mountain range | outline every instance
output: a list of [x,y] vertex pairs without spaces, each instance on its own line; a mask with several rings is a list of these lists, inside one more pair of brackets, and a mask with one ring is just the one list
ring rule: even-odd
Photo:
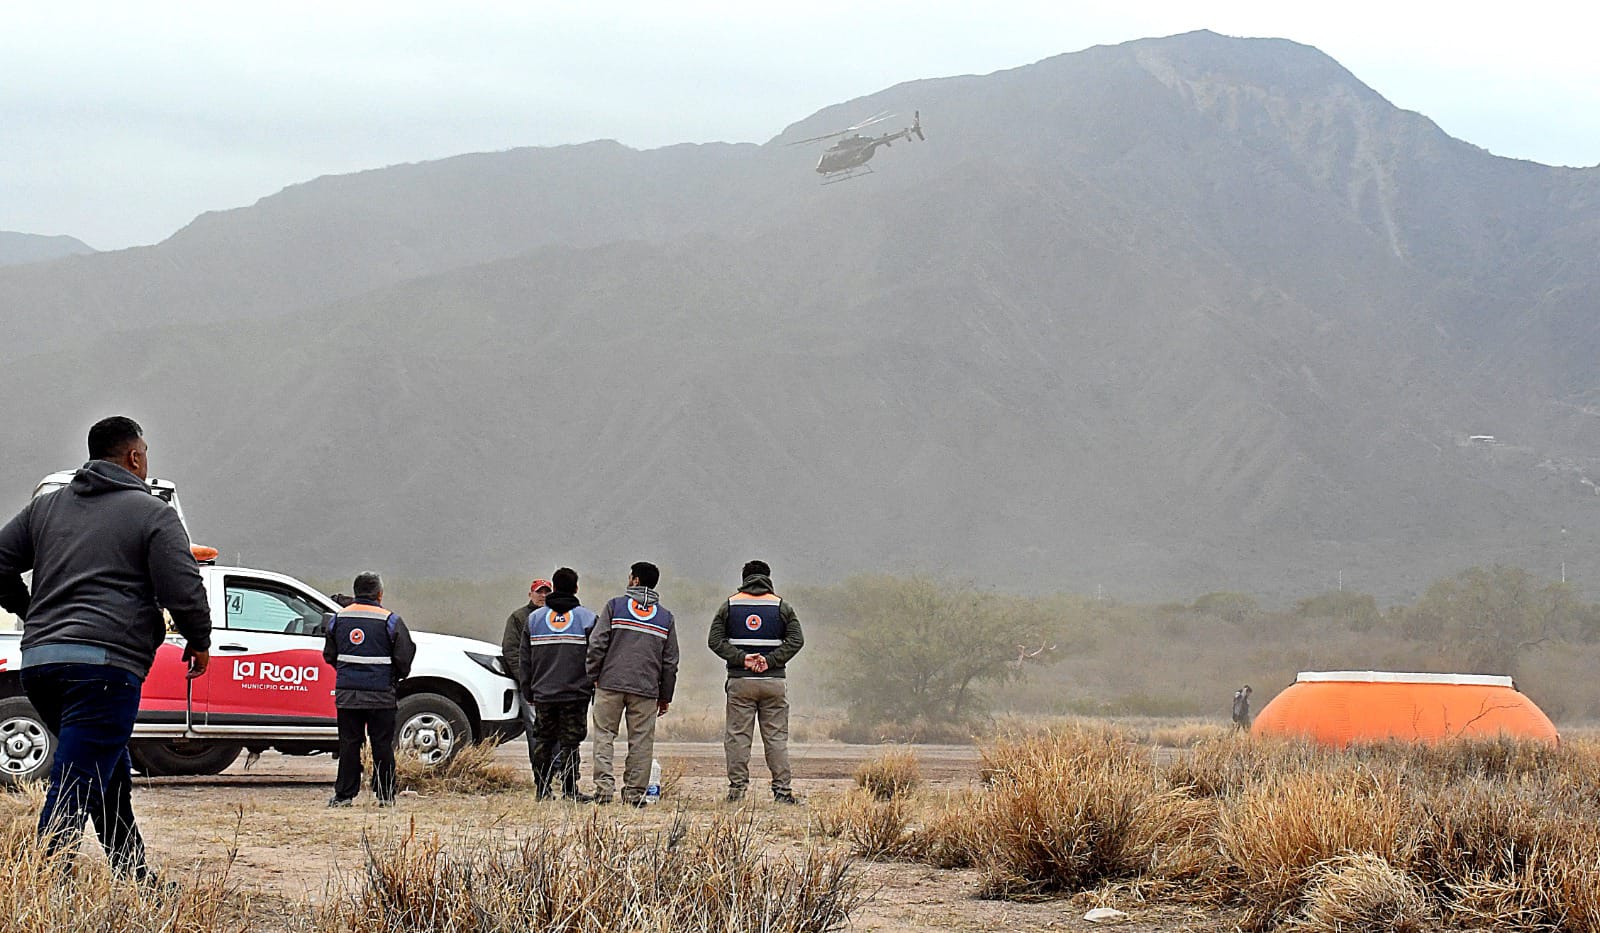
[[[207,214],[156,246],[0,269],[2,475],[22,497],[39,475],[79,462],[84,429],[104,413],[126,412],[146,424],[156,472],[178,481],[197,537],[247,561],[325,580],[369,568],[427,577],[486,576],[569,564],[618,586],[630,560],[653,559],[675,574],[730,581],[742,559],[763,556],[787,579],[828,580],[863,571],[917,572],[1014,588],[1167,599],[1222,588],[1287,598],[1344,584],[1395,599],[1472,563],[1514,562],[1600,595],[1595,442],[1600,173],[1498,158],[1391,104],[1323,53],[1301,44],[1196,33],[1084,50],[997,74],[912,81],[813,113],[763,145],[685,145],[639,152],[612,142],[478,154],[306,181],[241,209]],[[820,146],[789,146],[881,111],[920,112],[929,140],[879,150],[867,177],[822,187],[811,170]]]
[[0,231],[0,266],[5,266],[44,261],[69,256],[90,254],[96,251],[76,238],[68,236],[48,236],[7,231]]

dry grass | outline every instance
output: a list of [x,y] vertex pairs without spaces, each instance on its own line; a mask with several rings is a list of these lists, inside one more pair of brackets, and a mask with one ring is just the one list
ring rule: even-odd
[[1305,906],[1301,914],[1285,925],[1287,929],[1301,933],[1423,933],[1436,927],[1437,908],[1417,882],[1375,854],[1337,856],[1317,866],[1316,875],[1307,892]]
[[575,825],[542,827],[520,838],[511,850],[479,838],[447,844],[435,836],[417,837],[414,832],[389,841],[368,843],[365,882],[332,901],[318,916],[316,929],[322,933],[411,933],[415,931],[502,930],[623,931],[709,930],[808,933],[842,926],[866,897],[845,856],[810,847],[797,857],[774,855],[760,842],[749,818],[721,817],[700,825],[680,815],[669,828],[654,834],[640,834],[595,815]]
[[1001,740],[982,752],[982,786],[916,815],[921,827],[899,825],[906,811],[888,811],[862,793],[831,814],[837,833],[871,849],[944,867],[978,867],[981,895],[1019,900],[1079,891],[1095,902],[1173,900],[1243,908],[1243,928],[1310,931],[1425,930],[1437,926],[1559,932],[1600,931],[1600,741],[1569,741],[1557,748],[1505,739],[1457,742],[1431,747],[1384,745],[1335,751],[1220,732],[1165,766],[1154,763],[1138,732],[1076,724],[1047,734]]
[[868,792],[858,790],[840,796],[818,806],[813,813],[814,826],[821,835],[832,838],[842,838],[849,842],[854,853],[870,859],[888,859],[908,857],[914,850],[910,834],[913,805],[901,796],[881,801]]
[[908,795],[922,783],[919,760],[911,749],[896,749],[862,763],[856,770],[854,776],[857,785],[870,793],[880,801]]
[[[413,791],[424,796],[443,794],[487,794],[527,789],[529,781],[524,771],[494,761],[497,742],[485,742],[464,747],[442,768],[424,764],[413,755],[399,754],[396,760],[397,788],[402,791]],[[366,774],[370,774],[370,753],[364,750],[365,762]]]
[[60,931],[161,931],[165,933],[198,933],[238,925],[249,912],[249,900],[227,877],[232,858],[220,871],[179,879],[173,890],[157,889],[113,876],[105,861],[80,857],[69,866],[64,859],[47,857],[34,836],[44,790],[35,784],[18,793],[0,794],[0,857],[7,869],[0,873],[0,916],[5,918],[4,929],[13,933],[42,933]]

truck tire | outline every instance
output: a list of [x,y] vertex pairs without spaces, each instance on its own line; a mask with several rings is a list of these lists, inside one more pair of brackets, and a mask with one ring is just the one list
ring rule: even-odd
[[399,699],[396,723],[396,748],[398,753],[411,756],[426,765],[437,767],[448,763],[460,750],[473,741],[470,721],[460,706],[448,698],[434,693],[417,693]]
[[48,775],[57,743],[30,702],[24,697],[18,696],[0,700],[0,787],[9,787],[44,778]]
[[237,759],[242,750],[240,744],[185,741],[181,742],[140,742],[130,744],[129,751],[133,766],[147,777],[213,775],[222,772]]

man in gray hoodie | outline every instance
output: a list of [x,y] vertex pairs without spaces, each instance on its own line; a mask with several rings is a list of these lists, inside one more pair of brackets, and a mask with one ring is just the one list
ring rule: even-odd
[[[165,608],[186,642],[183,652],[192,679],[204,672],[208,664],[211,624],[206,594],[187,534],[175,510],[150,493],[148,485],[148,446],[137,423],[122,416],[98,421],[88,433],[89,459],[67,487],[36,498],[0,530],[0,606],[24,619],[21,662],[23,690],[58,743],[37,830],[49,853],[71,859],[86,816],[93,819],[113,870],[145,882],[151,878],[131,805],[130,761],[127,748],[139,706],[142,684],[167,633],[160,609]],[[31,594],[21,574],[33,570]]]
[[594,736],[592,750],[596,803],[611,803],[615,787],[613,753],[620,722],[626,714],[628,747],[624,770],[623,802],[643,807],[652,758],[656,718],[666,713],[674,694],[680,654],[672,614],[661,605],[654,587],[660,579],[657,566],[643,561],[632,565],[625,595],[608,600],[590,632],[587,656],[587,675],[596,685],[593,715]]

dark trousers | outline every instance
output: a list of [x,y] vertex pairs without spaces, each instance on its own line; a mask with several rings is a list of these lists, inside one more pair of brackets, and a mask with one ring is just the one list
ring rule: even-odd
[[38,834],[50,855],[64,853],[69,859],[76,851],[86,816],[93,820],[110,865],[120,874],[146,875],[145,848],[131,808],[130,762],[127,747],[138,711],[142,681],[136,674],[115,667],[85,664],[51,664],[22,669],[22,682],[25,693],[58,743],[50,772],[48,792],[39,819]]
[[396,789],[394,746],[397,710],[392,708],[337,708],[337,719],[339,738],[339,757],[334,794],[337,799],[352,800],[359,794],[362,775],[361,751],[366,739],[370,737],[373,761],[372,791],[380,802],[393,800]]
[[535,723],[532,739],[532,764],[537,795],[549,796],[554,778],[559,775],[563,796],[576,796],[582,744],[587,736],[587,721],[588,699],[560,702],[538,702],[534,703]]

